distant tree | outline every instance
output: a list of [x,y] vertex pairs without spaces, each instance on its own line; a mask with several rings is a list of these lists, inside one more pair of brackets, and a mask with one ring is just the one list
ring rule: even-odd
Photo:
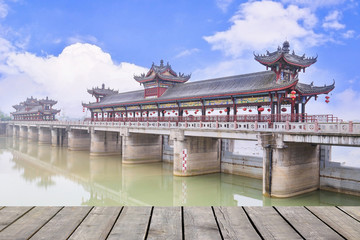
[[11,120],[11,117],[0,110],[0,120],[3,121],[7,121]]

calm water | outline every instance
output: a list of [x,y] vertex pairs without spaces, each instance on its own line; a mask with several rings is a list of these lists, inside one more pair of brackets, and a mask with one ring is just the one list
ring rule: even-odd
[[0,205],[148,205],[175,206],[179,205],[192,206],[200,206],[219,205],[228,206],[245,205],[250,206],[261,205],[360,205],[360,197],[323,191],[318,191],[292,198],[284,199],[267,198],[262,196],[262,181],[244,177],[227,174],[213,174],[184,178],[172,176],[172,165],[163,163],[131,165],[121,165],[121,157],[90,157],[88,152],[77,152],[69,151],[65,148],[53,147],[10,138],[0,138]]

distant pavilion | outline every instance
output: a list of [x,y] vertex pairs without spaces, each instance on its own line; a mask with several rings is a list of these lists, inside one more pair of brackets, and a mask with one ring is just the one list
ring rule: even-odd
[[47,98],[45,99],[41,99],[39,100],[31,96],[31,98],[27,98],[26,101],[25,101],[13,106],[14,107],[16,111],[11,113],[11,116],[12,114],[14,120],[39,121],[51,121],[56,119],[55,115],[61,111],[59,110],[51,108],[58,102],[45,97]]
[[[189,82],[191,75],[177,74],[167,62],[166,66],[161,59],[160,65],[153,64],[148,72],[139,76],[133,76],[135,80],[144,86],[144,90],[120,93],[103,85],[89,90],[87,92],[96,98],[96,102],[82,105],[90,110],[92,120],[119,120],[131,118],[147,117],[148,118],[170,116],[188,117],[221,115],[222,116],[238,116],[244,114],[264,115],[267,111],[271,121],[277,121],[281,115],[287,114],[293,116],[300,116],[301,121],[306,114],[306,105],[312,97],[316,99],[320,94],[327,94],[334,89],[335,83],[328,86],[315,86],[311,84],[300,83],[298,77],[301,70],[305,73],[305,69],[317,61],[317,57],[308,57],[296,55],[294,51],[290,52],[290,43],[286,41],[273,52],[255,56],[255,60],[265,66],[267,71],[218,78],[199,81]],[[292,119],[298,121],[298,117]]]

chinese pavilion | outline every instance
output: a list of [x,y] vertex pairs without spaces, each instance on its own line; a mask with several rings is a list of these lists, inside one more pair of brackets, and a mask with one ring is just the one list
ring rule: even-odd
[[[159,66],[153,64],[148,72],[139,76],[134,76],[135,80],[144,86],[144,90],[120,93],[114,90],[106,89],[104,85],[100,88],[95,88],[87,91],[96,97],[96,102],[82,105],[91,111],[91,117],[95,120],[131,118],[138,117],[181,116],[193,116],[234,115],[254,113],[259,116],[266,109],[272,116],[290,113],[295,116],[302,116],[306,114],[305,107],[311,98],[316,98],[321,94],[327,94],[335,88],[334,84],[327,86],[315,86],[311,84],[300,83],[298,78],[299,72],[313,64],[317,61],[317,57],[308,57],[296,55],[294,51],[290,52],[290,43],[286,40],[282,46],[272,53],[268,52],[263,55],[255,55],[255,60],[264,65],[271,70],[259,72],[192,82],[187,82],[191,76],[174,72],[169,64],[164,65],[162,59]],[[271,118],[273,122],[280,118]]]
[[21,104],[15,105],[12,107],[16,109],[16,111],[11,113],[11,116],[12,114],[14,120],[25,120],[30,121],[28,120],[39,121],[48,121],[55,120],[55,115],[61,111],[59,110],[51,108],[57,103],[57,101],[51,100],[46,97],[46,99],[41,99],[39,100],[35,98],[31,97],[32,98],[27,98],[26,101],[19,103]]

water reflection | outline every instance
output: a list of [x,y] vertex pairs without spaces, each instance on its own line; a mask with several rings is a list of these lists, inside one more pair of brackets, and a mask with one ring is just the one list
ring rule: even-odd
[[0,189],[1,193],[0,205],[134,205],[176,206],[180,205],[191,206],[203,206],[216,205],[229,206],[244,205],[248,206],[253,205],[360,205],[360,198],[347,195],[322,191],[318,191],[287,199],[265,198],[262,194],[262,180],[253,179],[229,174],[214,174],[192,177],[173,177],[172,172],[172,164],[159,163],[132,165],[122,165],[120,156],[92,157],[85,151],[69,151],[65,148],[43,145],[14,138],[0,138]]

